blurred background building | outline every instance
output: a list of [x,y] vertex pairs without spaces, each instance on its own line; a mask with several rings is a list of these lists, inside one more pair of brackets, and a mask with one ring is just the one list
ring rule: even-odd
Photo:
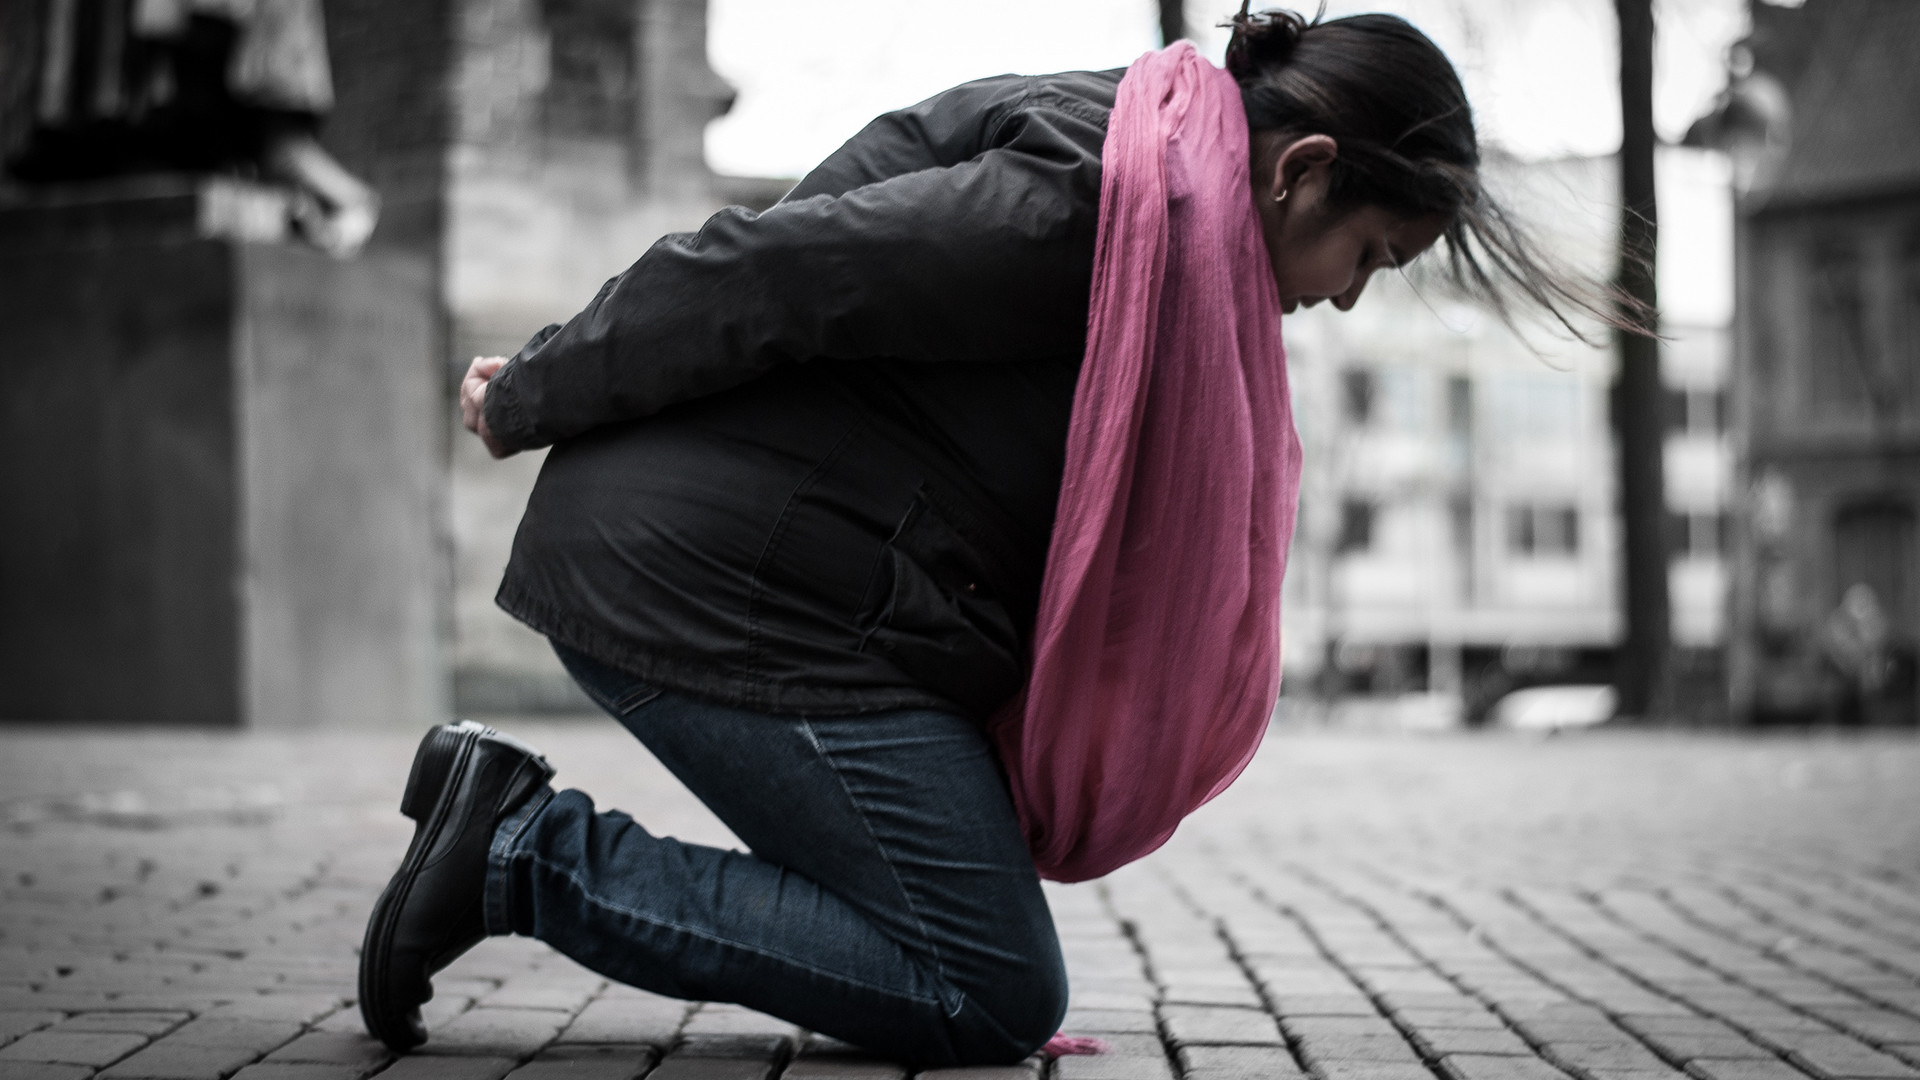
[[1737,193],[1739,297],[1733,387],[1733,413],[1740,465],[1730,652],[1730,695],[1736,713],[1746,718],[1912,724],[1916,717],[1915,643],[1920,641],[1920,552],[1914,532],[1920,503],[1920,65],[1920,5],[1891,0],[1812,0],[1801,7],[1754,6],[1752,32],[1732,53],[1732,82],[1720,109],[1697,126],[1690,140],[1725,147],[1733,157]]
[[[1350,719],[1419,726],[1480,722],[1502,694],[1534,684],[1608,683],[1619,634],[1619,527],[1609,395],[1614,363],[1604,328],[1581,326],[1591,345],[1563,331],[1516,333],[1485,308],[1452,298],[1427,273],[1378,280],[1352,312],[1312,309],[1289,319],[1289,357],[1307,465],[1285,610],[1289,695],[1347,700]],[[1715,152],[1669,147],[1659,157],[1661,297],[1666,335],[1668,509],[1677,544],[1670,575],[1674,633],[1689,711],[1723,716],[1719,654],[1724,639],[1726,510],[1732,463],[1725,419],[1732,303],[1731,215],[1725,158]],[[1541,228],[1558,256],[1588,274],[1607,275],[1618,230],[1617,167],[1610,157],[1500,163],[1490,166],[1490,182]]]

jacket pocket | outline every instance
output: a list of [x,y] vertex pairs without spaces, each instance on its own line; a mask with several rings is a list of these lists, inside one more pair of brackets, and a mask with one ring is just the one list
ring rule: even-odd
[[1017,691],[1026,673],[1020,636],[1005,605],[989,583],[990,570],[973,545],[933,506],[923,491],[915,500],[881,553],[863,624],[862,651],[876,652],[919,684],[983,717]]

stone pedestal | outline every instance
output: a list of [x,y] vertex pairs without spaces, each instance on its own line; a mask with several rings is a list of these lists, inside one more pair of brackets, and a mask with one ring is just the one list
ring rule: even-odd
[[341,263],[286,240],[278,193],[229,182],[163,179],[0,203],[0,345],[6,384],[0,411],[0,717],[27,720],[75,719],[285,727],[424,724],[441,718],[446,706],[441,502],[444,485],[443,330],[433,263],[419,252],[374,250]]

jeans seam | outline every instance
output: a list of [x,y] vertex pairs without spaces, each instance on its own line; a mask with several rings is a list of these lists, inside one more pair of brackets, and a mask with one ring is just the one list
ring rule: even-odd
[[[927,950],[932,956],[938,983],[952,990],[957,999],[947,1015],[954,1016],[965,1006],[965,992],[954,986],[945,971],[943,957],[920,912],[911,893],[900,876],[892,855],[874,831],[867,812],[853,792],[832,754],[818,737],[811,720],[800,716],[799,725],[806,738],[831,771],[844,794],[855,809],[863,828],[884,862],[916,927]],[[947,1003],[941,1000],[940,1005],[944,1008]]]
[[[483,898],[483,924],[490,935],[512,933],[509,905],[508,886],[512,854],[534,818],[555,796],[550,786],[527,799],[523,808],[515,812],[516,822],[511,817],[496,832],[496,840],[490,848],[488,885]],[[504,840],[497,839],[510,822],[513,830]]]
[[918,1003],[945,1007],[938,997],[929,998],[896,989],[867,982],[817,967],[795,957],[748,943],[720,936],[696,927],[656,917],[635,909],[604,900],[593,893],[582,879],[572,871],[537,854],[531,854],[526,857],[534,865],[565,878],[572,882],[586,902],[602,909],[659,927],[698,938],[725,947],[752,953],[849,986]]

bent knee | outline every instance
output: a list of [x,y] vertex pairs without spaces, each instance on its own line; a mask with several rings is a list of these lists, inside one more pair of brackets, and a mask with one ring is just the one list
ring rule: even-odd
[[1052,957],[1026,965],[969,998],[954,1018],[956,1048],[964,1065],[1015,1064],[1029,1057],[1058,1032],[1068,1007],[1068,982],[1065,967],[1056,950]]

